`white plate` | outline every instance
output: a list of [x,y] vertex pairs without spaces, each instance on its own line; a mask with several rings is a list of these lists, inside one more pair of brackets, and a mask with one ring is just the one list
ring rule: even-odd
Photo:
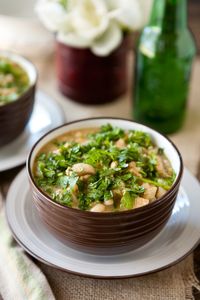
[[0,148],[0,172],[13,168],[25,163],[27,155],[30,149],[35,142],[44,134],[48,131],[58,126],[63,124],[65,119],[63,112],[59,105],[51,98],[44,93],[40,91],[36,95],[36,99],[33,112],[31,118],[24,131],[17,139],[5,146]]
[[6,212],[9,225],[15,238],[27,252],[39,260],[54,267],[78,274],[92,277],[111,278],[138,276],[163,269],[176,263],[189,254],[199,241],[200,237],[200,220],[199,216],[200,206],[200,187],[198,181],[186,170],[183,177],[182,186],[174,208],[173,213],[168,223],[159,235],[150,242],[137,250],[123,254],[111,256],[102,256],[92,255],[76,251],[66,246],[49,233],[41,222],[33,205],[29,188],[26,170],[23,170],[16,178],[12,184],[7,197],[6,206]]

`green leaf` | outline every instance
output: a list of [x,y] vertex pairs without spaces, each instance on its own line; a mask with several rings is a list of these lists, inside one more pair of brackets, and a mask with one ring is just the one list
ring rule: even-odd
[[54,170],[47,169],[45,168],[43,172],[46,177],[53,178],[55,175],[56,174]]
[[137,161],[139,158],[141,154],[140,155],[140,151],[138,147],[139,146],[133,145],[132,146],[125,148],[121,150],[119,155],[118,158],[118,159],[120,163],[125,163],[133,161]]
[[60,176],[57,181],[57,185],[64,188],[67,187],[68,183],[68,177],[66,176]]
[[70,190],[74,190],[73,189],[79,178],[76,174],[73,174],[70,176],[63,175],[65,176],[59,176],[57,180],[57,185],[64,188],[69,187],[70,187]]
[[75,175],[70,176],[68,179],[68,184],[71,190],[73,190],[73,189],[79,178],[79,177],[74,174]]
[[78,196],[79,204],[79,209],[84,210],[86,210],[90,207],[91,203],[95,200],[91,201],[91,199],[87,197],[87,194],[86,196],[83,192],[83,194],[79,194]]
[[106,192],[105,190],[104,196],[104,200],[109,200],[113,198],[113,194],[111,190],[107,190]]
[[133,206],[136,196],[132,193],[128,191],[126,191],[121,199],[120,208],[131,209],[133,208]]
[[84,162],[91,165],[95,167],[101,164],[101,165],[104,164],[108,165],[111,161],[110,154],[105,150],[92,148],[85,156],[84,154]]
[[66,206],[71,207],[72,207],[72,196],[70,192],[71,191],[68,191],[65,189],[62,194],[55,195],[57,196],[53,199],[55,200],[59,203]]
[[128,138],[128,142],[136,143],[141,146],[147,148],[152,145],[151,136],[148,134],[144,132],[140,131],[136,131],[132,130],[134,131],[129,131]]
[[95,142],[94,146],[95,145],[97,147],[101,147],[102,145],[106,145],[108,149],[108,146],[111,146],[111,142],[117,141],[118,139],[123,137],[125,136],[125,132],[121,128],[115,127],[113,128],[110,123],[101,127],[100,131],[89,135],[88,137],[92,140],[91,141]]
[[142,178],[138,177],[138,180],[142,180],[140,181],[144,182],[154,185],[158,187],[161,187],[165,189],[165,190],[169,190],[171,188],[171,184],[168,184],[172,181],[171,180],[170,178],[170,182],[167,180],[163,178],[164,179],[159,179],[151,180],[147,178]]

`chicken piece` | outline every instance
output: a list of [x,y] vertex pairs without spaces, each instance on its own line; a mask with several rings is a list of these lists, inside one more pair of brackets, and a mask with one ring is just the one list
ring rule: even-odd
[[156,169],[159,175],[163,177],[167,177],[172,176],[173,172],[172,168],[169,162],[164,156],[159,156],[158,154],[157,158],[157,162]]
[[166,190],[164,188],[160,187],[159,186],[157,190],[156,197],[157,199],[163,196],[166,192]]
[[115,146],[120,149],[125,148],[126,147],[126,143],[125,143],[124,139],[121,138],[119,139],[115,142]]
[[72,167],[72,170],[77,173],[77,175],[81,176],[86,175],[94,175],[96,172],[93,166],[89,164],[83,163],[76,163],[78,164],[74,164]]
[[138,208],[146,205],[149,204],[149,200],[141,197],[137,197],[135,200],[135,203],[133,208]]
[[133,161],[131,162],[130,162],[128,166],[128,170],[134,175],[140,177],[142,177],[140,173],[140,168],[135,165],[137,164]]
[[142,185],[145,189],[144,193],[143,194],[143,198],[147,199],[151,202],[155,200],[156,198],[157,187],[149,184],[150,183],[143,183]]

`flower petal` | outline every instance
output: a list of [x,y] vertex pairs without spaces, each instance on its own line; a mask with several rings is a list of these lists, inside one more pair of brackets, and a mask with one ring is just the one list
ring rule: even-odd
[[107,28],[109,24],[108,12],[105,4],[104,1],[100,0],[81,0],[75,7],[71,12],[72,14],[72,25],[74,32],[75,32],[82,37],[91,40],[96,38],[102,34]]
[[107,28],[109,23],[109,21],[108,17],[105,16],[102,20],[98,27],[90,27],[89,23],[85,20],[82,19],[82,21],[79,17],[75,17],[73,22],[72,26],[75,32],[76,32],[81,36],[88,39],[92,40],[96,38],[102,34]]
[[77,48],[85,48],[90,47],[91,43],[92,42],[84,38],[79,36],[75,33],[67,33],[59,32],[57,36],[57,40],[69,46]]
[[93,42],[91,49],[93,53],[99,56],[104,56],[108,55],[115,49],[120,45],[123,37],[122,32],[119,26],[114,22],[110,22],[110,25],[105,33],[99,38]]
[[141,11],[142,13],[144,26],[149,20],[152,8],[153,2],[153,0],[139,0],[140,8]]
[[57,31],[59,28],[61,22],[65,16],[66,15],[66,11],[64,9],[59,3],[46,0],[41,0],[43,1],[38,1],[35,8],[36,12],[41,20],[48,29],[52,31]]
[[143,25],[143,20],[139,0],[138,1],[130,0],[116,0],[114,5],[114,2],[113,5],[113,9],[115,5],[115,9],[110,13],[110,17],[119,22],[120,25],[124,27],[132,30],[136,30],[142,27]]

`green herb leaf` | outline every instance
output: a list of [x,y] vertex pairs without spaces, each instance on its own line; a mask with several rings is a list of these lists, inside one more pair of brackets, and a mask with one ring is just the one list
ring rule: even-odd
[[136,197],[134,194],[128,191],[126,191],[121,199],[121,202],[120,207],[123,208],[128,209],[132,209],[133,207],[134,201]]

